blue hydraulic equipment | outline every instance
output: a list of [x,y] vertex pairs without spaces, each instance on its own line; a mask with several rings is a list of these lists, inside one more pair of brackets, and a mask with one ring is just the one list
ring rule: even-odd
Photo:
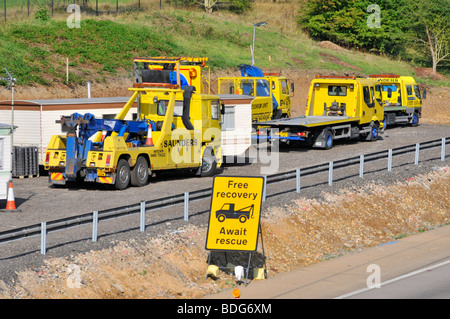
[[[65,177],[71,180],[75,180],[79,171],[86,166],[86,159],[89,151],[94,150],[101,150],[103,147],[103,140],[100,142],[92,142],[89,138],[100,131],[106,132],[106,136],[111,135],[112,132],[118,132],[118,136],[124,136],[125,133],[129,133],[125,142],[132,143],[136,146],[143,146],[145,142],[142,137],[147,135],[149,126],[149,122],[145,121],[129,121],[113,119],[96,119],[93,114],[87,113],[83,115],[78,113],[74,113],[69,117],[63,117],[57,122],[61,123],[63,130],[67,130],[66,149],[66,156]],[[155,130],[155,123],[151,121],[152,129]]]

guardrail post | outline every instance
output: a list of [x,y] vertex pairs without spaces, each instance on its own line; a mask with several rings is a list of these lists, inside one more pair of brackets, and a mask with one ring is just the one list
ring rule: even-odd
[[419,155],[420,147],[420,143],[416,143],[415,156],[415,165],[418,165],[419,161]]
[[446,142],[446,138],[442,138],[441,151],[441,161],[445,161],[445,154]]
[[360,155],[360,162],[359,177],[361,178],[363,177],[364,169],[364,155]]
[[391,172],[392,168],[392,149],[389,149],[388,152],[388,171]]
[[144,232],[145,230],[145,201],[141,201],[140,206],[140,232]]
[[264,181],[263,192],[263,202],[267,201],[266,200],[266,190],[267,180],[267,176],[263,176]]
[[333,174],[333,162],[329,162],[329,177],[328,182],[329,186],[332,186]]
[[187,222],[189,218],[189,192],[185,192],[184,195],[184,221],[186,221]]
[[41,225],[41,254],[44,255],[46,254],[46,222],[42,222]]
[[93,214],[93,223],[92,236],[92,240],[93,242],[97,242],[97,236],[98,218],[98,211],[94,211]]
[[301,173],[299,168],[297,169],[296,170],[296,192],[300,194],[301,183],[300,176]]

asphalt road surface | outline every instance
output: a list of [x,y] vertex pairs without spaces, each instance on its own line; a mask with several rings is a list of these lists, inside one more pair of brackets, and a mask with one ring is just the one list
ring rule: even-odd
[[[241,287],[241,299],[388,299],[450,299],[450,225],[441,228],[410,236],[400,240],[343,256],[308,267],[275,276],[262,281],[253,281],[250,285]],[[233,299],[231,291],[226,291],[208,297],[212,299]]]

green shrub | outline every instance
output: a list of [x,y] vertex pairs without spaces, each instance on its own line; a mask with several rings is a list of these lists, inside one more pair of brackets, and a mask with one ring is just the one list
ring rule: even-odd
[[46,21],[50,20],[50,14],[48,10],[46,9],[41,9],[36,12],[34,17],[35,17],[36,20]]

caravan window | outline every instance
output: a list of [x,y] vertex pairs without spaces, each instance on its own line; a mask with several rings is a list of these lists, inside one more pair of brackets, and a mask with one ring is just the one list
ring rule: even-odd
[[235,110],[236,106],[234,105],[224,105],[223,123],[222,127],[224,131],[233,131],[235,128]]

